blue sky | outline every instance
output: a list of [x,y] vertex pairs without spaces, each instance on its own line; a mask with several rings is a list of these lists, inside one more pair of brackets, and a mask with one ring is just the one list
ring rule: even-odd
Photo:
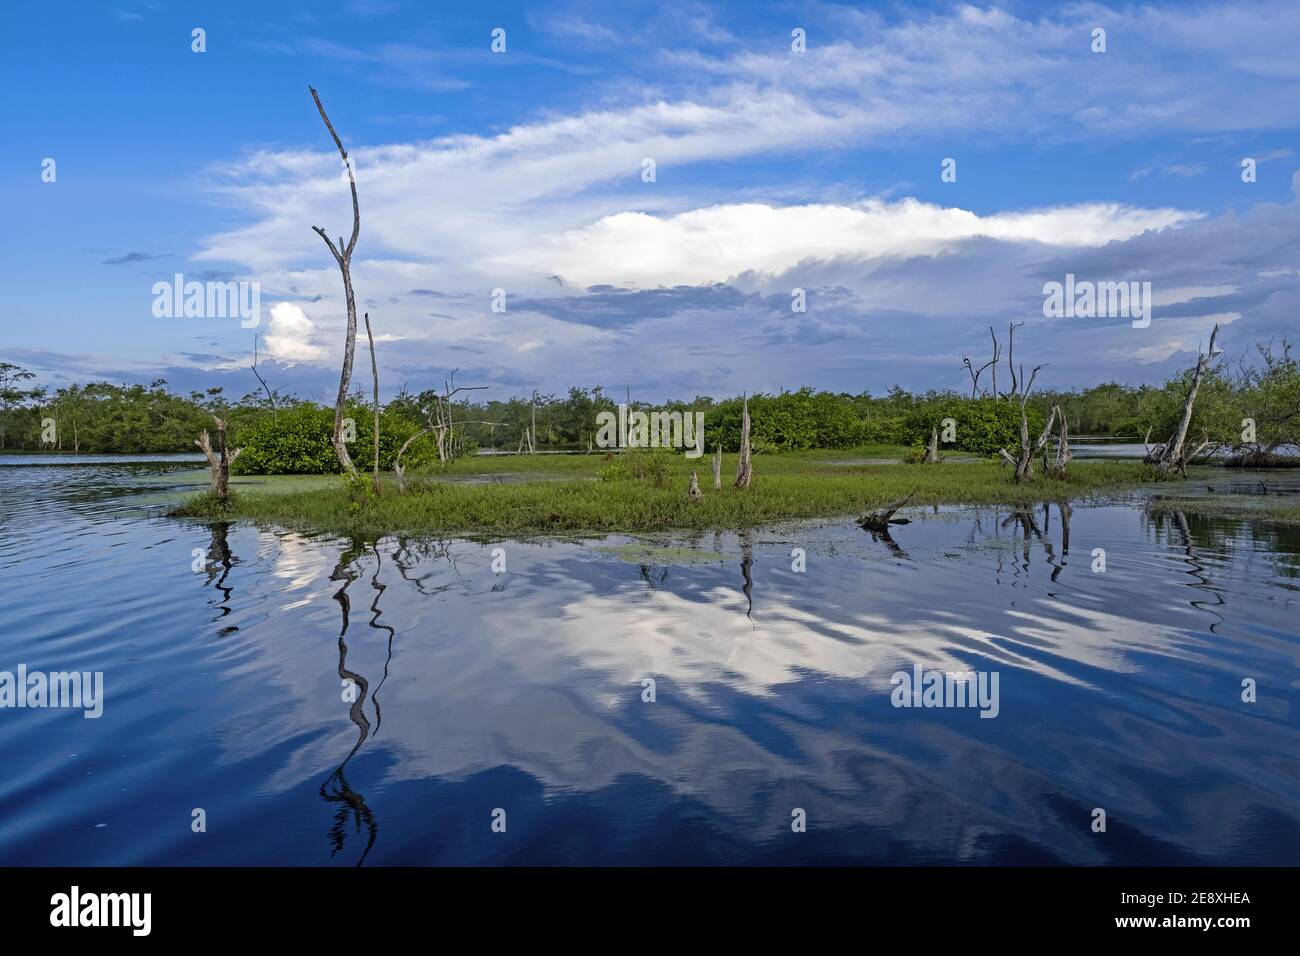
[[[384,389],[429,387],[459,366],[458,381],[492,385],[493,396],[595,384],[652,398],[814,386],[841,390],[965,387],[962,355],[985,356],[989,326],[1025,321],[1016,343],[1051,386],[1159,380],[1187,361],[1218,320],[1230,355],[1300,327],[1300,211],[1295,194],[1300,103],[1300,10],[1285,2],[1230,5],[673,3],[431,4],[397,0],[316,3],[10,3],[2,55],[4,136],[0,173],[8,222],[0,237],[7,301],[0,352],[52,385],[103,377],[250,392],[253,332],[231,319],[154,317],[152,283],[172,277],[257,280],[262,286],[261,349],[273,385],[325,399],[336,385],[344,316],[338,270],[311,225],[347,233],[351,216],[338,162],[306,88],[313,83],[357,161],[363,228],[353,267],[358,296],[376,328]],[[1157,306],[1150,329],[1133,329],[1125,319],[1045,319],[1041,284],[1070,272],[1088,280],[1151,281]],[[808,312],[791,313],[791,289],[807,289]],[[1242,158],[1257,159],[1258,181],[1241,182]],[[491,289],[506,289],[506,313],[490,312]],[[957,159],[957,181],[940,181],[943,158]],[[1106,52],[1091,52],[1092,28],[1106,29]],[[506,52],[490,52],[492,29],[506,30]],[[791,51],[793,28],[806,30],[807,52]],[[206,30],[206,53],[191,51],[193,28]],[[57,161],[57,181],[41,181],[44,158]],[[655,182],[641,180],[643,158],[656,160]]]

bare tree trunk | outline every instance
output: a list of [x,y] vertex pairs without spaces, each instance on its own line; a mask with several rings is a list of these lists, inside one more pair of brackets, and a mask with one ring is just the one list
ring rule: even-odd
[[215,452],[212,447],[208,431],[205,429],[195,443],[204,453],[210,466],[212,490],[223,504],[228,500],[229,491],[228,487],[230,466],[242,452],[242,448],[235,449],[233,453],[228,453],[226,439],[227,422],[213,414],[217,428],[218,440],[218,448]]
[[1045,471],[1051,478],[1062,479],[1066,477],[1068,464],[1073,456],[1069,449],[1068,428],[1068,423],[1064,412],[1055,404],[1052,411],[1060,416],[1060,426],[1058,444],[1054,461],[1045,462]]
[[990,333],[993,345],[993,352],[991,374],[992,372],[992,397],[997,400],[998,394],[996,380],[998,359],[1000,358],[1000,348],[996,335],[992,326],[989,327]]
[[1198,391],[1211,362],[1222,351],[1215,348],[1219,327],[1217,323],[1213,328],[1207,352],[1199,356],[1175,433],[1165,442],[1156,446],[1148,453],[1146,461],[1166,471],[1175,471],[1186,478],[1186,467],[1190,457],[1186,451],[1185,444]]
[[1008,360],[1008,366],[1012,380],[1011,390],[1009,394],[1012,398],[1023,388],[1023,365],[1021,368],[1021,381],[1017,380],[1015,367],[1013,363],[1014,345],[1014,333],[1015,329],[1024,325],[1023,321],[1022,323],[1009,323]]
[[1027,417],[1026,404],[1038,372],[1044,366],[1040,366],[1033,369],[1029,378],[1019,390],[1021,418],[1021,445],[1019,457],[1014,457],[1004,449],[1000,449],[999,454],[1003,460],[1013,465],[1015,469],[1015,481],[1020,482],[1033,478],[1033,458],[1044,449],[1050,437],[1051,430],[1059,410],[1058,405],[1053,405],[1047,422],[1037,441],[1031,444]]
[[715,448],[715,453],[712,462],[712,472],[713,476],[714,490],[721,491],[722,487],[721,478],[722,453],[720,445]]
[[938,464],[942,459],[938,451],[938,434],[937,427],[932,427],[932,434],[923,459],[923,463],[928,464]]
[[323,228],[316,226],[312,227],[325,242],[340,268],[345,292],[347,323],[344,354],[340,382],[335,409],[335,419],[332,443],[340,463],[345,472],[354,477],[358,475],[342,436],[344,414],[353,365],[357,327],[355,299],[350,272],[350,262],[359,234],[360,226],[359,205],[355,175],[346,150],[330,121],[315,89],[308,86],[321,117],[336,145],[347,170],[351,193],[354,221],[351,237],[345,245],[341,236],[337,247],[330,239]]
[[693,501],[699,501],[703,500],[703,494],[699,486],[697,473],[692,470],[688,492],[688,497]]
[[746,395],[744,399],[739,459],[735,483],[736,488],[750,488],[752,481],[752,472],[750,434],[751,425]]
[[537,393],[535,389],[532,396],[531,419],[531,425],[529,435],[529,454],[535,454],[536,448],[536,409]]
[[408,438],[399,449],[394,462],[394,470],[397,478],[399,493],[406,491],[405,474],[405,470],[401,462],[402,457],[409,447],[412,444],[419,438],[430,433],[433,429],[430,427],[420,431]]
[[374,407],[373,462],[373,487],[376,494],[380,492],[379,466],[380,454],[380,416],[379,387],[377,367],[373,336],[367,312],[364,316],[364,321],[367,332],[372,368]]

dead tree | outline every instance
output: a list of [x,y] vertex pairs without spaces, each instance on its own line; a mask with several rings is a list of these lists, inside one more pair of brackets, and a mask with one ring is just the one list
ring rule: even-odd
[[527,433],[528,454],[536,454],[536,407],[538,395],[535,389],[532,394],[531,403],[531,425]]
[[483,390],[490,386],[454,386],[454,377],[458,369],[453,369],[448,379],[444,380],[444,393],[433,397],[433,408],[428,411],[427,426],[408,438],[399,449],[394,461],[394,471],[397,478],[399,492],[406,491],[405,468],[401,461],[404,454],[417,439],[430,434],[434,435],[440,462],[445,465],[454,459],[456,452],[456,438],[455,425],[460,424],[479,424],[493,426],[507,424],[500,422],[462,420],[455,422],[453,397],[462,391]]
[[[435,406],[431,422],[435,436],[440,462],[446,464],[455,459],[455,427],[453,397],[462,391],[485,390],[490,386],[454,386],[454,377],[458,369],[453,369],[448,379],[444,380],[444,395],[434,397]],[[479,422],[479,424],[495,425],[500,423]]]
[[394,461],[394,470],[397,480],[399,493],[406,492],[405,469],[401,462],[402,456],[417,439],[432,432],[432,428],[425,428],[408,438],[399,449]]
[[228,500],[229,492],[228,486],[230,466],[242,452],[244,448],[236,448],[232,453],[228,453],[226,439],[227,423],[222,419],[213,415],[217,427],[218,449],[214,451],[211,444],[209,433],[205,428],[195,443],[204,453],[210,466],[212,491],[220,502],[224,503]]
[[963,356],[963,365],[971,376],[972,380],[972,391],[971,396],[972,400],[976,399],[978,394],[978,374],[975,370],[968,356]]
[[1147,453],[1146,462],[1166,472],[1175,472],[1186,478],[1186,469],[1188,462],[1206,450],[1211,444],[1208,437],[1192,452],[1187,451],[1186,440],[1192,417],[1195,399],[1205,375],[1210,368],[1210,364],[1223,350],[1215,348],[1219,327],[1217,323],[1213,328],[1207,353],[1199,355],[1177,427],[1173,435],[1165,442],[1158,444]]
[[975,368],[969,357],[963,356],[963,365],[968,371],[972,380],[972,391],[971,396],[972,400],[976,399],[980,397],[979,384],[979,378],[981,374],[995,364],[995,360],[986,363],[978,368]]
[[994,399],[998,398],[998,394],[996,381],[997,369],[997,364],[1000,357],[1000,346],[994,330],[991,325],[989,329],[992,341],[993,349],[993,355],[990,363],[992,380],[991,385],[991,394]]
[[891,524],[904,524],[909,523],[908,519],[894,519],[893,515],[911,501],[916,492],[910,492],[905,496],[890,503],[858,520],[857,524],[866,530],[878,533],[887,532]]
[[274,394],[258,370],[258,337],[255,332],[254,351],[254,356],[251,369],[268,396],[268,401],[273,413],[273,420],[278,418]]
[[1008,366],[1012,380],[1012,386],[1008,396],[1015,397],[1019,391],[1023,389],[1024,385],[1023,364],[1021,367],[1018,381],[1013,360],[1014,346],[1014,331],[1025,324],[1021,323],[1009,323],[1008,358]]
[[926,447],[926,450],[922,459],[922,463],[927,464],[937,464],[942,461],[942,457],[938,451],[938,432],[937,426],[932,428],[932,435]]
[[993,356],[990,361],[976,369],[969,357],[963,356],[963,365],[968,371],[972,380],[972,392],[971,396],[973,400],[980,397],[979,386],[979,379],[982,373],[992,367],[993,371],[993,397],[997,398],[996,389],[996,366],[1000,353],[996,337],[991,326],[990,333],[993,339]]
[[373,443],[373,487],[376,494],[380,492],[379,468],[380,452],[380,414],[379,387],[377,367],[373,336],[367,312],[363,315],[367,333],[372,367],[374,408],[373,413],[374,428]]
[[699,486],[697,473],[692,470],[688,492],[688,497],[693,501],[702,501],[704,496]]
[[1059,435],[1054,459],[1049,461],[1046,447],[1043,451],[1043,464],[1045,474],[1056,479],[1064,479],[1067,475],[1067,466],[1073,456],[1069,448],[1068,433],[1068,423],[1064,411],[1060,409],[1058,405],[1053,405],[1053,413],[1059,416],[1060,422]]
[[311,94],[321,116],[342,158],[349,180],[353,212],[353,231],[346,245],[340,235],[337,247],[322,227],[312,226],[313,230],[323,239],[340,268],[345,294],[347,322],[344,352],[340,383],[336,401],[334,429],[331,440],[342,469],[353,477],[358,475],[343,438],[343,422],[353,365],[357,327],[355,299],[350,272],[351,257],[359,235],[360,225],[359,206],[355,174],[346,150],[327,115],[316,90],[309,86]]
[[722,491],[721,473],[722,455],[721,447],[720,445],[715,448],[715,453],[712,460],[712,469],[714,488],[715,491]]
[[1036,443],[1031,444],[1027,415],[1026,404],[1038,372],[1045,366],[1039,366],[1034,368],[1027,382],[1019,389],[1021,420],[1021,446],[1018,458],[1010,455],[1005,448],[999,450],[999,455],[1003,460],[1012,464],[1015,470],[1015,480],[1019,482],[1032,479],[1033,475],[1033,458],[1046,447],[1059,406],[1053,405],[1047,422]]
[[742,423],[738,464],[734,487],[745,489],[750,488],[752,481],[751,446],[750,436],[751,424],[748,409],[747,395],[743,402]]

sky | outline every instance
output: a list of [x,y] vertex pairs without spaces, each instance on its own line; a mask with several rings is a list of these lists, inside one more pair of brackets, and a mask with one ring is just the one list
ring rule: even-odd
[[[313,225],[336,237],[352,229],[347,176],[307,89],[314,85],[355,163],[362,224],[351,267],[359,308],[373,324],[383,394],[440,386],[449,373],[497,398],[597,385],[645,401],[812,387],[878,395],[893,387],[969,390],[963,359],[989,361],[990,331],[1017,322],[1016,355],[1050,388],[1158,382],[1191,363],[1216,322],[1232,361],[1267,339],[1300,338],[1300,7],[1293,3],[1035,4],[674,2],[426,3],[415,0],[6,2],[0,45],[0,273],[5,290],[0,353],[52,387],[91,380],[168,383],[180,392],[220,385],[235,398],[259,387],[249,368],[256,340],[262,374],[276,389],[330,402],[337,387],[346,317],[339,269]],[[1044,283],[1078,281],[1151,283],[1153,318],[1044,316]],[[155,282],[257,282],[262,306],[255,329],[230,316],[155,316]],[[353,386],[371,389],[363,328]]]

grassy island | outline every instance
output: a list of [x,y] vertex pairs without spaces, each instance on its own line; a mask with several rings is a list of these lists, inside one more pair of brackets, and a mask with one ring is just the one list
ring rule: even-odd
[[[680,454],[652,455],[656,465],[638,476],[622,466],[621,456],[589,455],[468,456],[409,481],[404,493],[389,476],[383,476],[379,494],[369,491],[369,478],[352,486],[341,477],[247,476],[231,480],[232,496],[224,507],[206,495],[176,510],[175,515],[268,523],[296,529],[346,533],[513,534],[641,532],[682,529],[738,529],[787,520],[853,516],[914,492],[911,505],[956,504],[1031,505],[1117,492],[1160,480],[1158,473],[1137,461],[1075,460],[1064,480],[1041,477],[1017,484],[1009,468],[985,459],[954,459],[935,465],[902,464],[906,449],[894,446],[871,446],[845,450],[797,452],[756,456],[754,485],[745,491],[731,487],[737,456],[723,456],[722,490],[714,490],[708,457],[691,460]],[[691,472],[696,470],[705,499],[692,502],[686,494]]]

